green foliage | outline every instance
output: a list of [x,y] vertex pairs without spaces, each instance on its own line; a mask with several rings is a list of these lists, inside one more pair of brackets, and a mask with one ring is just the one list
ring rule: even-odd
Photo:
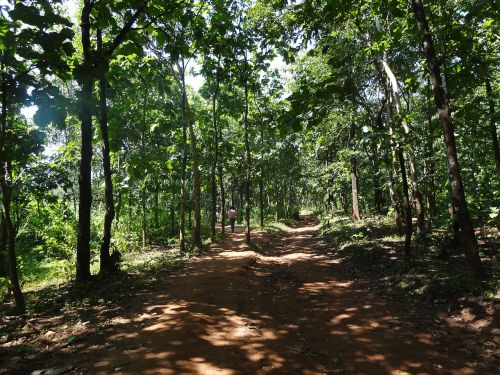
[[[91,109],[95,130],[104,113],[97,111],[97,78],[106,78],[106,100],[115,213],[110,246],[129,260],[139,255],[144,231],[147,246],[176,246],[179,232],[181,191],[185,191],[187,239],[191,240],[195,197],[193,165],[199,164],[202,237],[211,237],[210,228],[212,180],[216,180],[216,210],[228,211],[221,203],[221,184],[225,190],[225,205],[237,204],[240,224],[243,220],[245,183],[249,178],[251,198],[251,227],[274,222],[269,231],[285,230],[296,222],[303,207],[326,214],[352,211],[352,182],[355,175],[362,215],[385,214],[392,222],[348,224],[346,219],[330,221],[323,234],[337,246],[347,245],[350,254],[376,258],[386,250],[385,244],[370,241],[375,234],[388,234],[383,240],[399,240],[392,221],[401,206],[402,174],[396,152],[400,146],[407,164],[412,151],[415,156],[414,171],[423,196],[427,222],[435,232],[451,226],[448,170],[441,132],[420,50],[420,42],[409,6],[402,1],[236,1],[140,2],[134,1],[88,2],[90,51],[83,52],[81,28],[62,15],[58,1],[20,0],[0,7],[0,71],[2,102],[1,162],[12,170],[6,180],[12,189],[12,207],[21,280],[29,286],[49,279],[66,280],[74,273],[77,219],[82,109]],[[498,22],[492,2],[453,0],[426,4],[449,93],[462,175],[471,214],[477,226],[498,225],[500,190],[492,150],[492,131],[498,118]],[[93,131],[91,239],[93,270],[97,270],[104,223],[103,134]],[[199,92],[184,85],[192,67],[204,81]],[[93,86],[90,100],[82,107],[81,83],[89,76]],[[470,281],[460,273],[454,278],[447,274],[445,283],[459,290]],[[399,92],[390,94],[384,64],[391,68]],[[416,276],[421,269],[403,261],[393,265]],[[33,122],[22,117],[22,109],[37,104]],[[281,60],[289,63],[286,72],[273,66]],[[184,135],[186,120],[194,133]],[[406,287],[413,288],[418,282],[405,280]],[[244,122],[248,103],[248,128]],[[428,282],[442,282],[438,275]]]
[[4,277],[0,277],[0,300],[4,300],[8,294],[9,292],[9,287],[10,283],[8,279]]

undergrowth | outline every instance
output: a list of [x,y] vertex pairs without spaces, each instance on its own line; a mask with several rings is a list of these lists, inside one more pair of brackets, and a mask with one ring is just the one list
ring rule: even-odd
[[[93,263],[91,269],[95,275],[90,283],[75,283],[72,277],[74,265],[67,261],[61,266],[62,274],[52,273],[47,273],[43,283],[28,283],[23,286],[26,299],[28,315],[55,310],[63,312],[74,307],[80,307],[109,304],[118,297],[125,295],[131,290],[153,284],[161,277],[182,265],[192,254],[188,252],[183,254],[176,251],[158,247],[151,247],[144,250],[133,250],[123,254],[119,273],[102,277],[98,275],[98,262]],[[8,300],[0,310],[0,314],[8,314],[12,301]]]
[[497,257],[498,237],[486,228],[478,232],[481,257],[488,276],[478,283],[472,278],[462,253],[456,250],[445,260],[439,258],[440,248],[444,230],[435,229],[433,234],[419,240],[414,238],[412,242],[412,258],[407,260],[404,256],[404,237],[395,230],[393,222],[384,217],[368,218],[355,224],[347,216],[322,217],[321,233],[327,243],[330,254],[341,262],[352,277],[361,279],[366,278],[376,280],[376,288],[388,290],[435,304],[449,303],[462,297],[477,296],[484,298],[498,298],[500,294],[500,280],[498,276],[498,261]]

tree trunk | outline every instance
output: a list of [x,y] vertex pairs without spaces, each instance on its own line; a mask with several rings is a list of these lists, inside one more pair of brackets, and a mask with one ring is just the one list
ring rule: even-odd
[[155,185],[155,196],[154,205],[155,203],[154,211],[154,215],[155,227],[158,228],[160,227],[159,214],[159,193],[160,187],[159,180],[156,180]]
[[2,92],[1,101],[2,107],[0,115],[0,189],[2,193],[2,204],[3,208],[2,213],[3,217],[2,222],[2,242],[7,246],[7,252],[11,286],[15,301],[17,314],[24,314],[26,310],[25,300],[20,287],[15,248],[15,232],[11,217],[11,206],[12,192],[11,188],[12,168],[10,161],[4,160],[5,151],[5,137],[7,129],[7,108],[8,104],[7,99],[7,84],[5,74],[2,74]]
[[[187,155],[187,127],[185,121],[183,120],[182,143],[182,152],[181,173],[180,196],[179,198],[180,202],[179,227],[179,248],[181,253],[184,253],[186,251],[185,228],[185,222],[186,200],[186,177]],[[185,110],[184,97],[183,100],[182,109],[183,115],[183,119],[185,118]]]
[[251,159],[249,139],[249,126],[248,111],[249,107],[248,103],[249,99],[248,97],[249,93],[248,80],[248,70],[247,51],[245,51],[245,68],[247,71],[245,72],[244,93],[244,139],[245,143],[246,165],[245,188],[245,219],[246,223],[245,232],[245,240],[247,244],[250,244],[251,238],[250,233],[250,212],[251,208],[250,197],[251,169]]
[[225,234],[225,223],[226,213],[225,208],[226,204],[225,199],[225,192],[223,178],[223,171],[222,164],[220,161],[218,166],[219,180],[220,187],[221,207],[221,231],[223,238]]
[[356,157],[351,157],[351,180],[352,202],[352,219],[355,223],[361,220],[359,209],[358,187],[357,172],[357,162]]
[[[410,143],[407,149],[408,151],[408,157],[410,169],[410,179],[414,201],[415,210],[417,215],[417,233],[424,233],[425,229],[425,216],[422,195],[418,185],[416,161],[415,154],[413,148]],[[382,59],[382,64],[388,78],[397,113],[400,116],[402,116],[402,112],[399,89],[396,78],[387,61],[387,52],[384,51]],[[406,135],[410,135],[410,129],[409,124],[405,121],[401,121],[402,126]]]
[[[392,144],[395,150],[395,155],[399,164],[400,168],[400,172],[402,181],[403,203],[403,207],[402,207],[405,226],[405,247],[404,251],[407,258],[411,256],[411,239],[413,230],[412,225],[412,219],[408,185],[407,180],[406,168],[404,158],[404,156],[401,144],[397,141]],[[389,97],[387,108],[389,121],[392,121],[393,116],[392,115],[391,101]],[[389,122],[389,133],[392,137],[394,134],[394,130]]]
[[199,167],[199,160],[196,143],[196,137],[194,131],[193,123],[191,119],[188,122],[190,137],[191,150],[192,158],[193,178],[194,200],[194,217],[193,240],[193,244],[196,248],[201,249],[202,245],[201,236],[201,185]]
[[373,163],[373,176],[374,198],[374,202],[375,210],[377,214],[382,214],[383,206],[383,196],[382,192],[383,192],[380,180],[380,167],[378,158],[376,154]]
[[0,213],[0,277],[6,277],[8,274],[8,263],[7,242],[7,228],[6,223],[3,217],[3,208]]
[[7,250],[9,262],[9,269],[11,286],[16,305],[16,314],[24,314],[26,310],[25,300],[20,287],[15,248],[15,232],[10,213],[12,193],[11,195],[11,185],[7,179],[10,179],[10,171],[9,162],[2,161],[1,165],[2,169],[0,178],[0,182],[2,194],[3,212],[3,220],[6,226],[6,234]]
[[413,230],[412,225],[411,204],[410,206],[409,190],[404,159],[403,152],[400,145],[398,143],[397,148],[397,154],[400,167],[400,171],[402,180],[403,200],[404,215],[405,227],[405,255],[408,259],[411,255],[411,239]]
[[[219,142],[222,138],[222,129],[216,121],[215,123],[217,126],[215,130],[217,136],[217,140],[216,144],[218,152],[217,151],[218,156],[217,160],[218,172],[220,196],[221,204],[220,210],[221,226],[221,230],[223,239],[225,235],[226,205],[225,199],[225,193],[223,176],[223,172],[222,159],[223,161],[221,150],[219,150]],[[219,78],[217,75],[217,93],[219,90]]]
[[497,175],[500,179],[500,153],[499,144],[496,126],[495,117],[495,111],[494,102],[491,84],[488,77],[485,82],[486,90],[486,94],[488,102],[489,108],[489,114],[490,132],[492,141],[493,153],[495,161]]
[[[350,160],[351,164],[351,181],[352,203],[352,221],[357,222],[361,220],[359,206],[359,199],[358,194],[359,190],[358,186],[358,180],[357,161],[356,156],[352,155]],[[354,151],[355,137],[355,125],[353,120],[350,124],[350,129],[349,140],[351,149]]]
[[478,251],[478,247],[472,223],[470,218],[464,191],[459,164],[457,156],[455,138],[448,100],[447,96],[443,88],[440,69],[440,63],[437,58],[431,33],[426,17],[423,4],[421,0],[412,0],[412,8],[417,24],[418,30],[422,40],[423,52],[426,60],[438,113],[442,123],[444,139],[446,146],[447,159],[449,170],[449,177],[451,188],[452,200],[458,204],[457,213],[462,235],[462,246],[470,268],[474,276],[478,279],[484,275],[484,272]]
[[172,194],[172,198],[170,208],[170,235],[174,235],[176,230],[175,225],[175,191],[173,190]]
[[425,153],[426,157],[425,170],[427,186],[427,201],[429,209],[429,215],[430,219],[429,222],[432,223],[432,219],[436,213],[436,204],[435,192],[436,190],[434,173],[435,175],[435,164],[433,159],[434,155],[434,150],[433,143],[434,139],[433,136],[432,117],[429,112],[427,123],[428,124],[426,140],[425,145]]
[[[188,101],[185,82],[186,64],[182,56],[178,65],[178,70],[181,88],[182,98],[183,132],[183,138],[185,135],[186,125],[189,131],[192,162],[193,179],[194,201],[194,207],[195,221],[193,231],[193,245],[197,248],[202,248],[201,235],[201,187],[199,167],[199,160],[196,143],[196,137],[194,132],[194,128]],[[184,197],[181,201],[181,214],[185,210],[182,206],[185,204],[185,186],[181,186],[181,193]],[[183,179],[185,182],[185,170],[186,164],[184,163],[185,159],[183,161]],[[184,233],[180,236],[182,237],[182,242],[184,242]],[[181,217],[181,228],[184,226]],[[187,137],[185,138],[185,149],[187,142]],[[184,243],[180,246],[184,249]],[[191,214],[191,207],[190,209],[190,216]]]
[[147,234],[147,222],[146,201],[146,183],[144,180],[144,184],[141,190],[141,213],[142,221],[141,225],[142,229],[142,248],[145,249],[148,241]]
[[81,146],[79,180],[79,202],[77,244],[77,250],[76,281],[85,281],[90,280],[91,276],[90,269],[90,234],[92,197],[91,180],[92,144],[93,131],[92,124],[93,94],[93,86],[94,80],[88,71],[92,65],[90,22],[90,14],[93,3],[89,0],[85,0],[81,15],[81,37],[83,50],[85,75],[79,78],[82,89],[79,102],[79,118],[81,122]]
[[279,188],[279,186],[276,190],[275,195],[275,222],[279,222],[278,221],[280,217],[279,210],[280,205],[279,203],[280,201]]
[[79,198],[77,246],[77,258],[76,277],[77,281],[85,281],[90,280],[91,276],[90,271],[90,236],[91,214],[92,195],[91,180],[92,141],[93,130],[92,127],[92,93],[93,79],[86,76],[82,83],[82,94],[80,106],[81,134],[81,147],[80,162],[79,185]]
[[263,177],[264,171],[263,165],[264,155],[264,127],[262,121],[261,123],[260,129],[261,147],[261,158],[259,164],[260,169],[259,178],[259,196],[260,218],[260,225],[262,229],[264,226],[264,175]]
[[[99,80],[99,123],[102,140],[102,148],[103,168],[105,184],[105,211],[102,240],[100,251],[100,274],[104,274],[112,270],[113,265],[111,261],[110,252],[110,248],[112,224],[115,215],[113,191],[112,173],[111,169],[109,140],[108,129],[108,119],[107,96],[106,92],[107,84],[104,70]],[[101,50],[102,46],[102,34],[100,29],[97,33],[98,49]]]
[[[141,213],[142,221],[141,225],[142,229],[142,247],[144,250],[148,242],[147,223],[146,201],[147,197],[147,176],[146,172],[143,176],[141,191]],[[142,120],[141,136],[140,140],[141,144],[141,159],[145,161],[146,141],[146,120],[148,107],[149,82],[147,76],[144,80],[144,95],[143,99]]]
[[394,174],[395,174],[393,162],[391,162],[389,166],[388,173],[388,178],[389,194],[391,202],[394,208],[396,228],[399,234],[403,233],[402,217],[401,210],[401,206],[399,198],[394,188]]
[[[395,222],[398,233],[402,234],[402,222],[401,203],[400,198],[394,187],[394,176],[397,175],[396,166],[393,160],[396,155],[393,142],[390,140],[389,145],[390,160],[388,163],[389,166],[388,171],[388,180],[389,194],[392,206],[393,206],[395,215]],[[390,96],[389,90],[385,82],[379,63],[379,59],[373,58],[372,62],[376,71],[380,86],[384,92],[387,103],[387,114],[390,122],[392,118],[392,110],[390,104],[391,94]],[[389,132],[392,136],[393,132],[392,127],[389,122]],[[382,129],[381,123],[382,119],[380,117],[377,119],[380,123],[379,125]]]
[[[238,204],[241,208],[242,206],[242,212],[244,209],[244,201],[245,203],[244,196],[245,182],[242,183],[244,184],[240,184],[239,189],[239,200]],[[244,218],[244,213],[243,216]]]
[[218,142],[217,115],[216,111],[217,97],[217,92],[218,88],[216,88],[216,92],[214,92],[212,99],[212,120],[214,131],[214,159],[212,164],[211,173],[211,241],[214,242],[216,237],[217,206],[217,191],[216,172],[218,164]]
[[412,188],[412,192],[414,200],[414,205],[417,217],[416,228],[417,234],[421,235],[425,235],[425,214],[423,202],[423,196],[418,184],[416,164],[416,160],[414,152],[412,147],[408,147],[408,152],[410,171],[410,179]]

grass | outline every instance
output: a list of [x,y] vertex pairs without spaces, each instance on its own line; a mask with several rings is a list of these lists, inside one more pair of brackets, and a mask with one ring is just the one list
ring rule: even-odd
[[[454,251],[446,261],[438,259],[439,251],[444,230],[438,228],[433,235],[419,241],[414,238],[412,242],[413,256],[409,260],[404,257],[404,237],[396,232],[391,218],[369,218],[357,223],[352,223],[349,217],[339,216],[322,218],[321,232],[329,246],[330,252],[344,265],[350,275],[359,278],[375,279],[378,287],[436,304],[444,303],[468,296],[498,297],[500,293],[500,280],[498,276],[498,264],[495,251],[497,237],[491,235],[491,230],[484,228],[478,232],[482,259],[489,276],[481,282],[475,282],[470,273],[462,253]],[[482,237],[482,233],[488,234]]]
[[271,235],[278,235],[284,233],[285,233],[291,228],[284,223],[278,222],[274,222],[272,223],[266,223],[263,229],[267,233]]
[[[39,266],[45,270],[36,274],[44,276],[40,279],[31,279],[24,283],[23,288],[27,305],[27,309],[30,314],[54,310],[59,310],[63,311],[68,308],[95,305],[105,305],[108,301],[112,301],[116,295],[125,294],[132,287],[143,287],[154,282],[164,275],[181,266],[192,255],[189,253],[181,254],[174,250],[157,247],[150,247],[144,250],[132,250],[123,254],[119,273],[107,277],[104,281],[99,276],[95,276],[95,281],[88,284],[75,284],[73,279],[75,272],[75,263],[71,260],[45,262]],[[12,300],[0,307],[0,314],[7,314],[12,306]],[[96,258],[91,267],[92,274],[97,275],[99,265]]]

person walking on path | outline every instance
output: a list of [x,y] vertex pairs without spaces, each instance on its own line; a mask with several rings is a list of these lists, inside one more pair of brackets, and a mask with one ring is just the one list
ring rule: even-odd
[[236,217],[237,217],[237,213],[236,209],[234,205],[233,204],[228,212],[229,221],[230,219],[231,232],[234,233]]

